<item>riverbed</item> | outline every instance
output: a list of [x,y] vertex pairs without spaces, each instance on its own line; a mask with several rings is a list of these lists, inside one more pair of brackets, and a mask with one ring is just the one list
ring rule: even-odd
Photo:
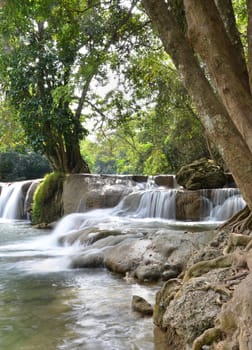
[[153,304],[158,286],[142,285],[127,281],[118,276],[113,274],[102,268],[92,269],[69,269],[65,260],[71,247],[61,247],[53,246],[49,249],[46,243],[51,234],[49,230],[44,231],[33,229],[28,222],[19,221],[7,222],[0,223],[0,349],[9,350],[78,350],[102,350],[106,349],[115,350],[124,350],[128,349],[149,350],[154,349],[153,338],[153,323],[151,318],[142,318],[131,310],[131,303],[132,295],[140,295]]

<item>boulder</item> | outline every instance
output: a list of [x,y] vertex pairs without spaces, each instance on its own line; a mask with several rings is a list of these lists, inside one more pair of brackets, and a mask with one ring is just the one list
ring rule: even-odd
[[178,184],[188,190],[209,189],[218,188],[222,188],[226,183],[226,176],[222,168],[213,161],[205,158],[202,158],[188,165],[183,166],[176,175],[176,180]]
[[139,313],[143,316],[152,316],[153,314],[153,307],[143,298],[139,296],[135,295],[133,295],[132,300],[132,309],[135,311]]
[[176,219],[179,220],[183,221],[190,220],[194,221],[195,220],[202,220],[209,212],[209,202],[206,197],[202,195],[201,191],[189,191],[186,190],[182,191],[178,191],[176,197]]

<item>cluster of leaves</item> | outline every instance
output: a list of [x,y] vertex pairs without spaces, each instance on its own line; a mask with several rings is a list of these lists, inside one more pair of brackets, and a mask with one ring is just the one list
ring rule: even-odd
[[[79,142],[87,133],[82,121],[91,119],[96,131],[96,143],[92,144],[87,141],[82,147],[84,156],[94,172],[138,173],[151,174],[149,173],[173,172],[182,164],[207,154],[204,134],[185,91],[180,85],[170,59],[163,51],[159,40],[153,33],[148,19],[136,4],[138,2],[83,0],[28,0],[21,2],[17,0],[8,0],[0,12],[0,67],[1,85],[9,110],[0,123],[0,137],[4,137],[3,143],[21,147],[18,142],[26,138],[33,149],[46,155],[53,166],[53,170],[64,170],[60,163],[55,164],[52,160],[64,152],[73,160],[73,149],[79,147]],[[13,125],[17,125],[18,132],[10,143],[10,136],[5,131],[9,123],[11,113]],[[178,12],[179,0],[173,3],[173,11]],[[181,14],[181,25],[186,25]],[[115,81],[115,86],[111,86],[111,80]]]
[[82,145],[82,151],[85,157],[92,155],[89,159],[92,171],[99,173],[139,173],[148,175],[162,173],[176,172],[182,165],[204,156],[208,156],[208,149],[203,129],[192,107],[191,102],[185,90],[180,83],[175,70],[169,58],[160,48],[153,46],[153,50],[148,51],[143,47],[132,54],[124,71],[124,90],[128,94],[119,89],[114,93],[107,94],[96,106],[96,121],[100,117],[100,124],[96,122],[96,142],[85,141]]
[[25,134],[19,120],[18,121],[16,110],[5,101],[3,100],[0,104],[0,152],[4,152],[16,149],[15,150],[20,152],[24,152],[27,148],[27,146]]
[[132,32],[144,31],[137,15],[133,16],[130,8],[119,1],[100,2],[96,1],[42,0],[27,0],[23,2],[15,0],[10,0],[5,3],[0,12],[0,20],[1,45],[0,64],[1,86],[5,93],[5,97],[16,110],[28,140],[34,149],[47,155],[50,161],[65,152],[68,158],[72,156],[73,144],[77,146],[79,141],[87,133],[81,122],[81,112],[84,105],[88,105],[90,98],[90,85],[94,77],[100,85],[104,85],[107,80],[106,66],[109,60],[111,67],[117,66],[119,52],[126,56],[130,54]]

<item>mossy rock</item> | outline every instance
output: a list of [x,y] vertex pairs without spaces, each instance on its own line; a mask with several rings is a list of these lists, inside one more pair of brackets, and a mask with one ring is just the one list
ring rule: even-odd
[[40,225],[42,224],[47,225],[59,219],[63,214],[62,194],[63,190],[63,185],[65,178],[65,174],[57,172],[53,172],[55,173],[48,174],[37,188],[34,196],[34,200],[32,210],[32,225]]
[[202,158],[188,165],[183,166],[176,175],[176,179],[178,184],[188,190],[211,189],[217,188],[221,188],[225,185],[227,180],[224,172],[222,168],[212,160],[206,159],[207,158]]

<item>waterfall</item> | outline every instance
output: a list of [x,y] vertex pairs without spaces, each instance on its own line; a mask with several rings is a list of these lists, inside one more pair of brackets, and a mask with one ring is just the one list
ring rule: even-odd
[[173,189],[161,190],[158,188],[150,190],[150,189],[138,191],[131,193],[123,199],[115,209],[114,214],[120,216],[128,216],[138,218],[155,218],[172,219],[176,219],[176,190]]
[[0,218],[5,219],[13,220],[17,220],[26,219],[24,209],[24,205],[26,188],[30,185],[31,181],[24,181],[20,182],[16,182],[11,184],[7,184],[2,187],[0,198]]
[[209,214],[210,220],[223,221],[227,220],[231,217],[236,213],[244,208],[246,204],[239,191],[237,188],[227,188],[225,189],[216,189],[211,191],[211,195],[212,207]]
[[176,190],[165,190],[167,191],[159,190],[150,190],[143,193],[138,207],[135,216],[142,218],[155,218],[172,219],[176,219]]
[[[228,219],[244,207],[245,203],[238,189],[234,188],[213,189],[194,191],[186,191],[178,187],[171,175],[166,176],[146,177],[137,177],[133,179],[129,176],[127,177],[113,176],[106,178],[89,175],[86,183],[82,182],[82,178],[78,180],[78,193],[75,192],[76,182],[73,183],[68,196],[69,201],[76,202],[76,208],[68,213],[78,212],[81,213],[90,212],[91,209],[106,209],[111,208],[111,214],[117,217],[126,217],[139,219],[150,218],[185,221],[223,221]],[[32,201],[34,191],[40,180],[28,181],[17,182],[10,184],[0,184],[0,218],[7,219],[27,219],[27,215]],[[79,205],[79,203],[86,203],[86,205]],[[95,216],[92,220],[96,220]]]

